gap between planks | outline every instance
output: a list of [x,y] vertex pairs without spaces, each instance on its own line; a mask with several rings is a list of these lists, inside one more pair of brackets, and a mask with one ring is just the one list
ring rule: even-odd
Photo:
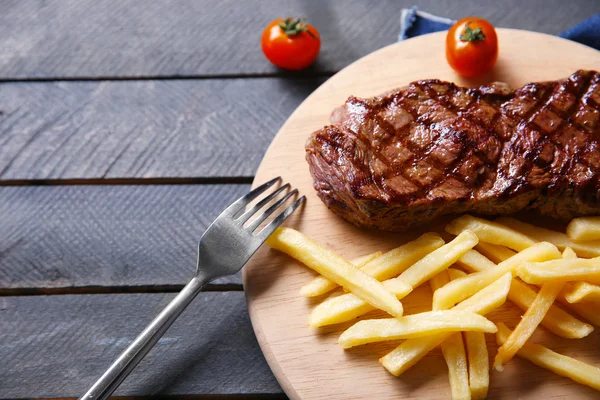
[[38,77],[0,78],[0,84],[5,83],[54,82],[60,82],[64,81],[73,82],[119,81],[143,81],[154,80],[158,81],[167,80],[223,80],[273,78],[298,79],[309,78],[331,77],[339,71],[317,71],[309,69],[302,71],[289,71],[283,70],[273,73],[256,73],[234,74],[187,75],[153,75],[131,76],[94,76],[72,77],[66,76]]
[[[0,288],[0,297],[5,296],[18,296],[61,295],[69,295],[80,294],[84,295],[95,294],[125,294],[148,293],[178,293],[183,289],[184,285],[148,285],[144,286],[109,286],[105,287],[101,286],[71,287],[45,288]],[[231,283],[229,284],[209,284],[201,291],[206,292],[216,292],[243,291],[243,286],[240,284]]]
[[[250,394],[206,395],[198,394],[200,395],[168,395],[146,396],[111,396],[110,400],[130,400],[153,399],[180,400],[288,400],[288,397],[284,394]],[[31,398],[11,398],[11,400],[76,400],[78,399],[73,397],[53,398]]]
[[252,184],[254,176],[242,176],[240,177],[179,177],[135,178],[102,178],[68,179],[14,180],[0,180],[0,187],[5,186],[59,186],[63,185],[67,186],[84,185],[165,185],[216,184]]

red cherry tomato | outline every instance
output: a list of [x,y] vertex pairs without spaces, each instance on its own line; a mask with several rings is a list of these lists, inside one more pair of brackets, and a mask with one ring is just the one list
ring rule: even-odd
[[489,22],[484,19],[476,17],[468,17],[459,21],[449,29],[446,40],[446,58],[451,67],[458,73],[466,77],[471,77],[485,72],[491,69],[496,61],[498,53],[498,42],[496,33],[494,28]]
[[262,35],[262,50],[268,60],[280,68],[291,70],[300,70],[306,68],[312,64],[318,55],[320,48],[320,37],[318,31],[313,26],[306,24],[303,20],[296,18],[288,18],[273,20],[265,29]]

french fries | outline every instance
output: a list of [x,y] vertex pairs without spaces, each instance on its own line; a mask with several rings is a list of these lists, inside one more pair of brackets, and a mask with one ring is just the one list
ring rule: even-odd
[[[494,367],[502,372],[504,363],[511,359],[533,334],[536,328],[541,322],[563,288],[566,282],[556,281],[551,281],[543,284],[535,299],[522,318],[515,329],[499,349],[494,362]],[[577,256],[567,247],[562,256],[565,259],[572,259]]]
[[[379,360],[382,365],[393,375],[398,376],[411,367],[431,350],[440,344],[451,335],[447,333],[405,340],[402,344]],[[487,314],[501,305],[505,302],[511,283],[512,277],[511,273],[507,273],[500,278],[468,299],[455,306],[452,310],[467,311],[474,312],[483,315]]]
[[578,258],[577,255],[573,249],[569,247],[567,247],[563,250],[562,257],[564,259],[574,259]]
[[590,259],[569,259],[553,260],[542,262],[527,262],[522,264],[517,267],[516,272],[521,279],[530,284],[541,284],[545,282],[558,280],[563,282],[581,280],[596,283],[600,283],[600,257]]
[[[571,379],[579,383],[586,385],[600,391],[600,369],[567,356],[555,352],[541,345],[529,343],[525,343],[521,349],[517,352],[517,355],[528,360],[541,367],[549,370],[557,374]],[[498,325],[498,331],[496,334],[498,345],[502,345],[510,335],[511,331],[501,321]]]
[[[449,378],[452,396],[452,399],[461,400],[467,400],[471,398],[471,391],[469,385],[468,367],[467,362],[467,357],[461,333],[457,332],[452,334],[441,343],[441,351],[448,366],[449,374]],[[483,335],[485,333],[477,332]]]
[[448,268],[448,272],[450,277],[450,280],[453,280],[465,277],[467,274],[463,271],[459,270],[455,268]]
[[576,313],[592,324],[600,327],[600,312],[598,312],[597,308],[593,306],[591,307],[586,303],[568,303],[564,297],[560,297],[557,299],[566,305]]
[[597,217],[585,217],[575,218],[571,221],[567,227],[566,232],[567,236],[572,240],[577,241],[583,241],[600,240],[600,217],[596,216]]
[[435,250],[416,263],[406,270],[397,278],[407,283],[415,288],[428,280],[432,277],[453,264],[468,251],[472,249],[478,242],[477,236],[469,231],[463,231],[454,240]]
[[507,247],[481,242],[476,246],[476,250],[480,252],[486,257],[496,263],[500,263],[511,257],[517,253]]
[[[457,236],[446,245],[438,234],[430,233],[386,253],[374,253],[349,262],[293,229],[280,228],[266,241],[272,248],[285,252],[321,274],[301,289],[302,295],[312,297],[328,292],[340,286],[348,293],[325,300],[311,312],[309,324],[316,327],[348,321],[375,309],[383,310],[394,318],[364,319],[355,323],[340,335],[339,344],[343,349],[383,341],[405,340],[378,361],[392,374],[398,376],[416,363],[432,349],[440,344],[449,372],[449,378],[453,399],[484,399],[487,395],[490,382],[488,351],[484,332],[495,333],[499,347],[493,365],[499,372],[514,355],[524,357],[545,368],[600,390],[600,369],[554,352],[542,346],[528,343],[538,326],[542,325],[559,336],[572,339],[585,337],[594,329],[591,325],[579,320],[554,304],[557,299],[591,322],[600,326],[600,219],[581,219],[570,224],[569,235],[537,227],[508,218],[500,218],[495,222],[463,215],[446,226],[446,231]],[[432,286],[432,311],[404,316],[401,299],[428,280]],[[512,332],[503,323],[494,324],[483,316],[504,303],[508,299],[526,312]],[[467,272],[451,267],[455,263]],[[585,257],[596,256],[590,259],[577,258],[578,254]]]
[[[595,292],[597,293],[599,286],[584,282],[578,281],[580,282],[566,282],[565,289],[557,299],[569,307],[578,314],[596,326],[600,326],[600,314],[595,307],[590,307],[588,302],[581,302],[585,300],[594,301],[593,297]],[[573,250],[568,246],[563,252],[563,258],[574,259],[578,257]]]
[[485,337],[485,334],[481,332],[464,332],[464,337],[467,349],[468,361],[468,367],[469,385],[471,398],[475,400],[480,399],[484,399],[487,395],[489,387],[489,359]]
[[[309,325],[314,328],[345,322],[351,320],[376,309],[375,307],[351,293],[347,293],[338,296],[329,298],[317,306],[311,313],[309,319]],[[412,287],[402,281],[395,279],[391,279],[383,282],[384,287],[391,292],[398,298],[403,298],[412,291]]]
[[495,333],[497,328],[494,323],[482,316],[472,312],[464,311],[447,310],[445,311],[432,311],[395,318],[371,319],[359,321],[342,333],[339,339],[339,344],[345,349],[356,346],[376,342],[412,338],[448,332],[463,331],[471,331]]
[[[591,333],[594,328],[590,325],[579,320],[557,306],[552,305],[540,324],[557,335],[565,338],[576,339],[585,337]],[[513,279],[510,290],[507,298],[525,312],[530,307],[537,295],[533,289],[518,279]],[[497,266],[484,256],[472,249],[457,262],[471,272],[480,272]],[[593,315],[598,314],[587,312]],[[585,315],[579,314],[585,317]]]
[[463,278],[455,280],[435,291],[433,301],[437,309],[446,309],[467,298],[508,272],[512,272],[512,270],[523,262],[528,261],[541,261],[550,260],[561,256],[556,247],[549,243],[545,242],[541,242],[529,247],[521,252],[497,265],[497,267],[471,274]]
[[[591,325],[580,320],[555,305],[551,305],[549,309],[540,324],[550,331],[559,336],[570,339],[579,339],[588,336],[594,329]],[[538,294],[533,289],[521,281],[514,279],[508,296],[509,300],[521,309],[525,311],[530,308]]]
[[[300,290],[300,294],[305,297],[313,297],[321,295],[337,288],[339,285],[321,275],[319,275],[310,282],[302,287]],[[351,261],[351,263],[361,270],[368,262],[381,256],[382,252],[379,251],[374,253],[363,256]]]
[[600,302],[600,286],[589,283],[587,282],[579,281],[572,283],[568,283],[565,289],[562,294],[566,300],[570,303],[593,302]]
[[327,278],[348,289],[355,295],[373,306],[383,310],[394,316],[402,316],[403,312],[402,305],[395,295],[385,288],[382,283],[366,274],[335,253],[323,247],[298,231],[286,227],[278,229],[265,241],[270,247],[281,251],[291,256]]
[[600,256],[600,241],[596,241],[576,242],[570,239],[567,234],[550,230],[519,221],[512,218],[502,217],[495,220],[497,222],[523,233],[531,238],[552,243],[561,250],[563,250],[567,247],[571,247],[579,256],[586,257],[596,257]]
[[386,253],[380,258],[371,262],[364,267],[364,272],[378,280],[387,280],[400,274],[427,255],[445,244],[444,240],[437,234],[433,233],[425,233],[417,239],[390,251]]
[[[444,245],[444,241],[438,234],[432,233],[426,233],[415,240],[398,247],[382,255],[380,251],[376,256],[369,259],[360,266],[362,271],[378,280],[385,280],[398,275],[419,260],[434,250]],[[321,295],[338,287],[337,284],[322,276],[318,276],[312,281],[301,289],[301,295],[308,297],[312,297]]]
[[564,286],[564,282],[548,282],[543,285],[532,304],[526,312],[517,326],[502,346],[498,350],[494,363],[495,370],[503,371],[503,364],[511,359],[532,335],[537,327],[541,322],[556,298]]
[[[446,269],[478,243],[476,236],[469,232],[465,232],[453,240],[430,253],[405,271],[397,278],[389,279],[383,282],[384,287],[395,294],[397,298],[401,299],[405,296],[415,287],[441,271]],[[317,327],[348,321],[375,309],[365,301],[349,294],[327,299],[313,310],[309,319],[310,326]]]
[[[568,282],[565,287],[561,295],[568,303],[595,302],[600,302],[600,286],[582,281],[576,282]],[[563,253],[563,258],[568,259],[573,259],[577,258],[576,253],[568,246]],[[600,322],[600,313],[590,313],[586,313],[589,315],[598,316],[597,321]],[[575,306],[581,311],[584,308]]]
[[[433,292],[443,286],[450,282],[451,278],[450,277],[450,271],[451,267],[449,269],[441,271],[441,272],[431,278],[429,282],[430,282],[430,286],[432,291]],[[435,306],[433,306],[433,310],[436,310]]]
[[535,244],[535,241],[523,234],[515,230],[497,223],[468,215],[464,215],[457,218],[446,226],[445,230],[449,233],[456,235],[460,234],[463,230],[470,230],[478,237],[480,241],[498,245],[502,245],[515,250],[520,251]]
[[[449,371],[449,380],[453,399],[470,399],[471,395],[471,391],[469,385],[469,379],[466,354],[461,333],[455,333],[441,343],[441,349]],[[455,279],[451,275],[461,275],[457,273],[465,274],[464,272],[450,267],[447,271],[443,271],[439,274],[433,277],[430,281],[432,292],[448,283],[449,279]]]

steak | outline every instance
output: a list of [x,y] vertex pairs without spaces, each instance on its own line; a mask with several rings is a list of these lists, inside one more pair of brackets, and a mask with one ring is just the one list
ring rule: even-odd
[[506,84],[496,83],[471,89],[434,79],[417,81],[407,86],[370,99],[350,97],[343,106],[333,111],[330,125],[312,133],[306,144],[306,157],[318,196],[334,212],[356,225],[390,231],[403,231],[429,222],[439,216],[466,212],[483,215],[506,215],[530,209],[542,215],[565,220],[578,216],[600,214],[600,72],[580,70],[564,80],[528,84],[517,90],[510,89]]

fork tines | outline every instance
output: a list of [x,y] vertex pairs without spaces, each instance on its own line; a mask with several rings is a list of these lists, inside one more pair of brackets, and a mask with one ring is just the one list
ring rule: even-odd
[[[256,231],[259,226],[286,203],[291,198],[298,194],[298,189],[289,190],[292,186],[288,183],[280,186],[275,190],[263,198],[247,210],[246,207],[254,200],[281,181],[281,177],[277,177],[263,184],[242,197],[229,207],[227,211],[231,212],[236,224],[242,226],[254,216],[257,216],[244,229],[253,233],[253,236],[263,239],[265,239],[291,215],[305,200],[305,196],[301,197],[280,213],[261,230]],[[257,215],[258,211],[272,202],[278,199],[263,212]],[[282,193],[286,193],[283,196],[277,199]]]

